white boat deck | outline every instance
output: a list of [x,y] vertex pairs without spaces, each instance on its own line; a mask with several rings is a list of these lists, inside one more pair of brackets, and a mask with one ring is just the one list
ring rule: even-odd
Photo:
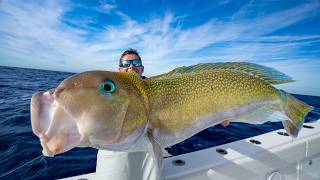
[[[285,130],[278,130],[253,137],[214,147],[194,152],[168,158],[164,159],[164,176],[166,180],[243,180],[302,180],[320,180],[320,120],[310,123],[305,123],[298,137],[293,139],[285,134]],[[63,180],[91,180],[95,179],[95,173],[81,175],[67,178]]]

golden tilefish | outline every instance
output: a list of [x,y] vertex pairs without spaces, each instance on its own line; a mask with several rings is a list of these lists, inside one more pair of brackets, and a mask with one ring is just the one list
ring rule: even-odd
[[178,143],[194,135],[202,130],[220,123],[225,120],[233,122],[245,122],[255,124],[270,121],[282,121],[285,129],[292,137],[296,137],[304,121],[305,117],[313,108],[282,90],[277,89],[272,85],[293,82],[292,78],[274,69],[256,64],[244,62],[228,62],[226,63],[209,63],[177,68],[167,73],[142,80],[135,72],[125,72],[91,71],[77,74],[66,79],[55,89],[34,94],[31,101],[31,116],[33,132],[39,137],[43,150],[43,155],[50,156],[65,152],[75,147],[92,147],[100,149],[127,151],[145,151],[151,147],[156,154],[159,149],[168,147]]

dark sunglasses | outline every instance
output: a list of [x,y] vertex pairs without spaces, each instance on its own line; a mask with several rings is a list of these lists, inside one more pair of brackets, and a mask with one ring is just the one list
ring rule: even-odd
[[120,67],[129,67],[131,64],[136,67],[141,66],[142,66],[142,62],[141,59],[134,59],[132,60],[124,60],[120,63]]

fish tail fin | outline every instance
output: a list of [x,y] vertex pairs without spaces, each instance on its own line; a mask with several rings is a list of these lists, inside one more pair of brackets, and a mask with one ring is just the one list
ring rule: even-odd
[[303,125],[305,118],[306,115],[311,111],[312,111],[313,107],[301,101],[289,94],[282,90],[279,90],[281,98],[284,103],[283,107],[286,115],[290,118],[290,120],[286,120],[282,122],[284,127],[290,136],[295,137],[297,137],[302,125]]

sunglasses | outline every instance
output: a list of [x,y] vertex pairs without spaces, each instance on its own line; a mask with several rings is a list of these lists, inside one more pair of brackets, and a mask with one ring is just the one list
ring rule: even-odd
[[141,59],[134,59],[132,60],[124,60],[120,63],[120,67],[129,67],[131,64],[136,67],[141,66],[142,66],[142,62]]

